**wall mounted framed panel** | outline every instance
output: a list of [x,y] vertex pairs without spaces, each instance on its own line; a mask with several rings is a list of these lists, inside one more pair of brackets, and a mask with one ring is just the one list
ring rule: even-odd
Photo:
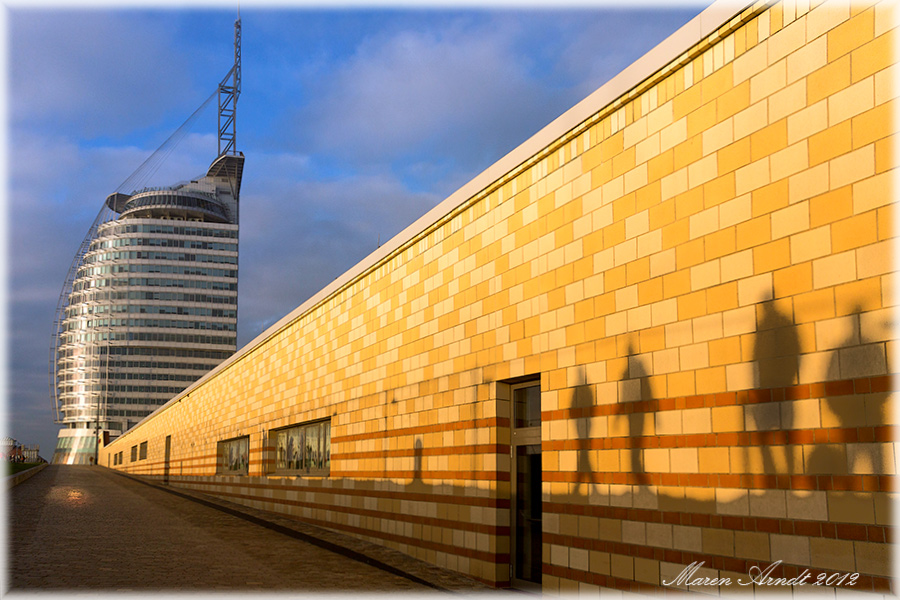
[[217,474],[224,475],[243,476],[248,474],[249,466],[249,444],[250,440],[249,436],[238,437],[217,442]]
[[294,425],[270,431],[269,435],[270,445],[275,449],[275,458],[271,474],[278,475],[296,475],[329,476],[331,464],[331,419],[326,419],[313,422]]

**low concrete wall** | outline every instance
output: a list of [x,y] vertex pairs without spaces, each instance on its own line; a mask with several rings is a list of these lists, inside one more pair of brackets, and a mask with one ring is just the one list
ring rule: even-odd
[[7,477],[7,488],[10,489],[33,476],[45,468],[48,463],[44,463],[32,468]]

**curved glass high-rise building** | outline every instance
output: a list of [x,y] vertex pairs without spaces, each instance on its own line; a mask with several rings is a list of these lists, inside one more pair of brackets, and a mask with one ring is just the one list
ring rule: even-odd
[[235,65],[219,87],[219,154],[203,178],[167,187],[146,188],[129,194],[117,192],[107,197],[103,211],[80,249],[61,299],[51,358],[51,389],[58,422],[62,425],[52,463],[89,464],[96,455],[98,434],[118,436],[209,371],[236,351],[239,199],[244,158],[235,148],[235,107],[240,88],[240,20],[235,25]]

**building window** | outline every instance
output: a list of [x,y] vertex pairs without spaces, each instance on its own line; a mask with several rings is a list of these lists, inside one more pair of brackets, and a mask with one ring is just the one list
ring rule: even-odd
[[218,462],[217,473],[225,475],[247,475],[249,462],[249,436],[242,437],[218,442],[217,446]]
[[330,419],[319,421],[296,425],[272,431],[270,435],[270,442],[275,448],[274,474],[328,476],[330,472],[331,432]]
[[120,451],[117,456],[118,458],[118,464],[122,465],[124,461],[123,458],[123,453],[124,452]]
[[139,459],[144,461],[147,457],[147,449],[148,443],[149,442],[145,441],[140,444],[139,453]]
[[137,445],[131,447],[131,462],[133,462],[137,461]]

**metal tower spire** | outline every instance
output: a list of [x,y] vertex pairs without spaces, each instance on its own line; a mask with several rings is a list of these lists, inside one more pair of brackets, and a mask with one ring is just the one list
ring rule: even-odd
[[218,92],[219,105],[218,116],[218,150],[219,156],[229,153],[237,155],[236,144],[236,107],[241,88],[241,21],[239,13],[238,18],[235,22],[234,45],[234,65],[219,85]]

